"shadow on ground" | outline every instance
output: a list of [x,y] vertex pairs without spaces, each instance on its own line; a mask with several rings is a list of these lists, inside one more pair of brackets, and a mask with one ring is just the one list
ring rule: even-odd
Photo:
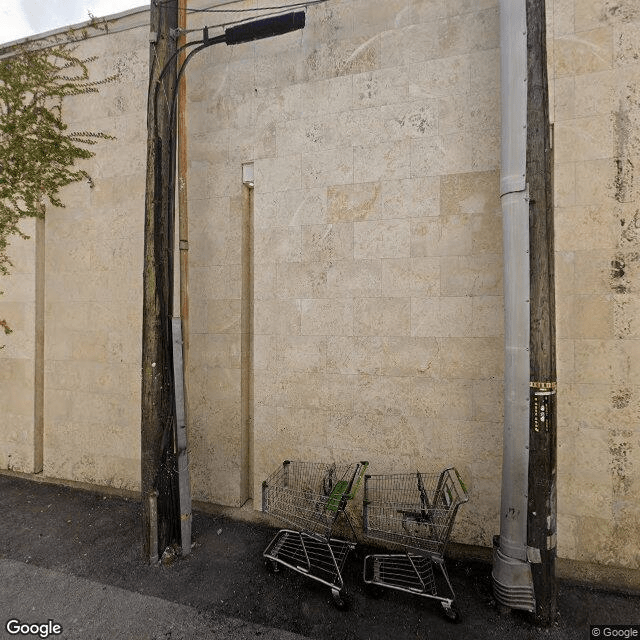
[[323,640],[401,640],[417,638],[449,639],[498,638],[589,638],[589,625],[640,623],[640,598],[589,589],[561,583],[559,589],[559,621],[550,629],[537,629],[525,613],[500,614],[491,594],[490,566],[479,562],[448,561],[449,571],[463,617],[460,623],[454,625],[443,618],[438,604],[409,594],[387,591],[377,599],[366,592],[361,576],[365,547],[358,548],[348,558],[343,577],[352,601],[348,612],[339,611],[333,606],[329,589],[287,570],[274,575],[265,569],[261,553],[275,533],[275,528],[234,520],[227,517],[195,513],[193,520],[194,547],[191,555],[166,566],[150,566],[141,561],[141,508],[137,501],[0,475],[0,558],[9,559],[191,607],[198,615],[231,617]]

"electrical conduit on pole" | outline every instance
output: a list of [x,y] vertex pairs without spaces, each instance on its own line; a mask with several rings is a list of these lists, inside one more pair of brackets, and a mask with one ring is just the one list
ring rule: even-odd
[[529,269],[529,202],[526,180],[527,124],[527,28],[525,0],[500,0],[500,13],[502,121],[501,174],[500,186],[503,220],[505,333],[504,417],[503,460],[499,543],[495,548],[492,574],[495,598],[499,603],[510,608],[535,611],[535,601],[531,570],[527,555],[527,530],[529,435],[529,378],[530,292]]

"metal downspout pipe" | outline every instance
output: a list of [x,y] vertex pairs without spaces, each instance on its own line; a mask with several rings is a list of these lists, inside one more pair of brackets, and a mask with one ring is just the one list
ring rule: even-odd
[[527,129],[527,28],[525,0],[500,0],[501,85],[502,113],[501,177],[500,184],[503,222],[505,331],[504,414],[503,460],[499,544],[495,544],[492,577],[496,601],[510,608],[536,611],[531,571],[527,556],[527,507],[528,491],[530,363],[529,344],[530,325],[529,242],[529,201],[526,180]]

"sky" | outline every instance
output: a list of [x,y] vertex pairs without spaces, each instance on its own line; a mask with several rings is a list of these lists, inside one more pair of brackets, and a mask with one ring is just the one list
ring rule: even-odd
[[0,43],[8,42],[53,29],[89,20],[89,13],[96,17],[105,16],[148,4],[146,0],[0,0]]

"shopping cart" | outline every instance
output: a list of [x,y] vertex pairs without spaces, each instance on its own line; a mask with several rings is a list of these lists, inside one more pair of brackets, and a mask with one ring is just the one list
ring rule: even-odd
[[291,525],[294,529],[281,529],[262,553],[269,569],[277,572],[281,565],[330,587],[335,606],[344,610],[348,605],[342,577],[342,570],[348,553],[356,547],[354,542],[332,537],[334,526],[341,515],[345,518],[355,538],[357,538],[353,525],[346,510],[347,503],[355,494],[368,464],[364,462],[352,464],[300,462],[286,460],[262,485],[262,510]]
[[[447,618],[454,621],[459,620],[459,612],[455,602],[455,595],[445,566],[443,554],[451,532],[458,507],[468,501],[467,491],[457,471],[453,468],[447,468],[439,474],[422,473],[385,475],[365,475],[363,517],[364,532],[368,537],[403,549],[404,553],[379,554],[367,555],[364,565],[364,580],[366,584],[408,592],[439,601]],[[434,573],[434,565],[439,571]],[[444,590],[448,595],[441,595]]]

